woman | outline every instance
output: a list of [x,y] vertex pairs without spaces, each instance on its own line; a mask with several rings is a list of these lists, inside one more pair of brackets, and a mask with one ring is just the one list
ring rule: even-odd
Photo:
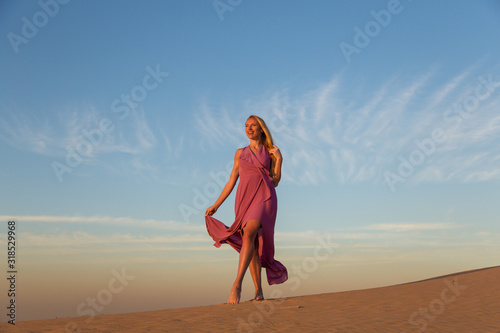
[[[274,187],[278,186],[281,176],[282,156],[278,148],[273,144],[272,137],[264,121],[259,117],[252,115],[246,120],[245,127],[246,134],[251,143],[247,147],[238,149],[235,155],[233,168],[229,179],[216,202],[206,210],[205,215],[207,230],[210,236],[214,239],[216,248],[224,242],[230,245],[240,253],[236,280],[232,287],[228,303],[233,304],[239,303],[243,278],[248,267],[256,289],[254,300],[264,300],[261,282],[261,267],[265,267],[269,285],[283,283],[288,279],[286,268],[278,261],[274,260],[274,230],[277,208],[277,199]],[[212,216],[233,190],[238,178],[240,178],[236,195],[234,224],[228,227]]]

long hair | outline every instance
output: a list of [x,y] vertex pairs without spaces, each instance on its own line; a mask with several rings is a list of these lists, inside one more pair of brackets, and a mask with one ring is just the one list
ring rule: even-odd
[[[261,143],[264,145],[268,152],[273,148],[274,142],[273,144],[273,139],[271,133],[263,119],[255,115],[250,115],[249,118],[252,118],[256,120],[259,124],[262,130]],[[271,177],[274,175],[274,166],[276,162],[274,155],[271,155],[270,173]]]

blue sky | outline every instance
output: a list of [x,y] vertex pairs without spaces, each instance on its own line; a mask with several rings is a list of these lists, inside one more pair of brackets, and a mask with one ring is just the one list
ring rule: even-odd
[[[284,156],[283,177],[278,189],[279,208],[276,230],[277,256],[302,283],[271,287],[287,296],[363,288],[399,283],[469,269],[497,265],[500,163],[500,71],[498,33],[500,26],[500,4],[496,1],[265,1],[60,1],[4,1],[0,6],[0,136],[1,221],[18,221],[21,302],[20,320],[80,315],[77,305],[106,288],[114,272],[124,269],[134,278],[100,313],[150,310],[226,302],[238,258],[231,248],[215,249],[205,230],[203,211],[215,201],[226,178],[236,149],[247,144],[243,123],[251,113],[265,118]],[[303,276],[294,269],[312,260],[315,248],[327,237],[336,249]],[[230,225],[233,216],[234,196],[229,197],[216,216]],[[250,277],[243,298],[252,296]],[[6,226],[0,240],[5,246]],[[54,301],[41,307],[48,297]]]

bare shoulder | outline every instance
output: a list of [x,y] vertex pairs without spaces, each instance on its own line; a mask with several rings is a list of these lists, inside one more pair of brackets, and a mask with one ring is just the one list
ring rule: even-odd
[[241,152],[242,152],[244,148],[239,148],[238,150],[237,148],[235,155],[235,159],[238,159],[241,154]]
[[241,149],[237,149],[235,154],[233,168],[231,175],[231,177],[235,177],[234,179],[235,181],[238,177],[239,169],[239,161],[241,153],[243,150],[243,148],[239,148]]

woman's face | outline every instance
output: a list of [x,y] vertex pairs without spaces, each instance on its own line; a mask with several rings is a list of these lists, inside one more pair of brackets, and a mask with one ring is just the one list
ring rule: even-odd
[[246,121],[245,125],[245,129],[247,137],[251,140],[261,140],[262,130],[259,124],[256,119],[252,118],[250,118]]

